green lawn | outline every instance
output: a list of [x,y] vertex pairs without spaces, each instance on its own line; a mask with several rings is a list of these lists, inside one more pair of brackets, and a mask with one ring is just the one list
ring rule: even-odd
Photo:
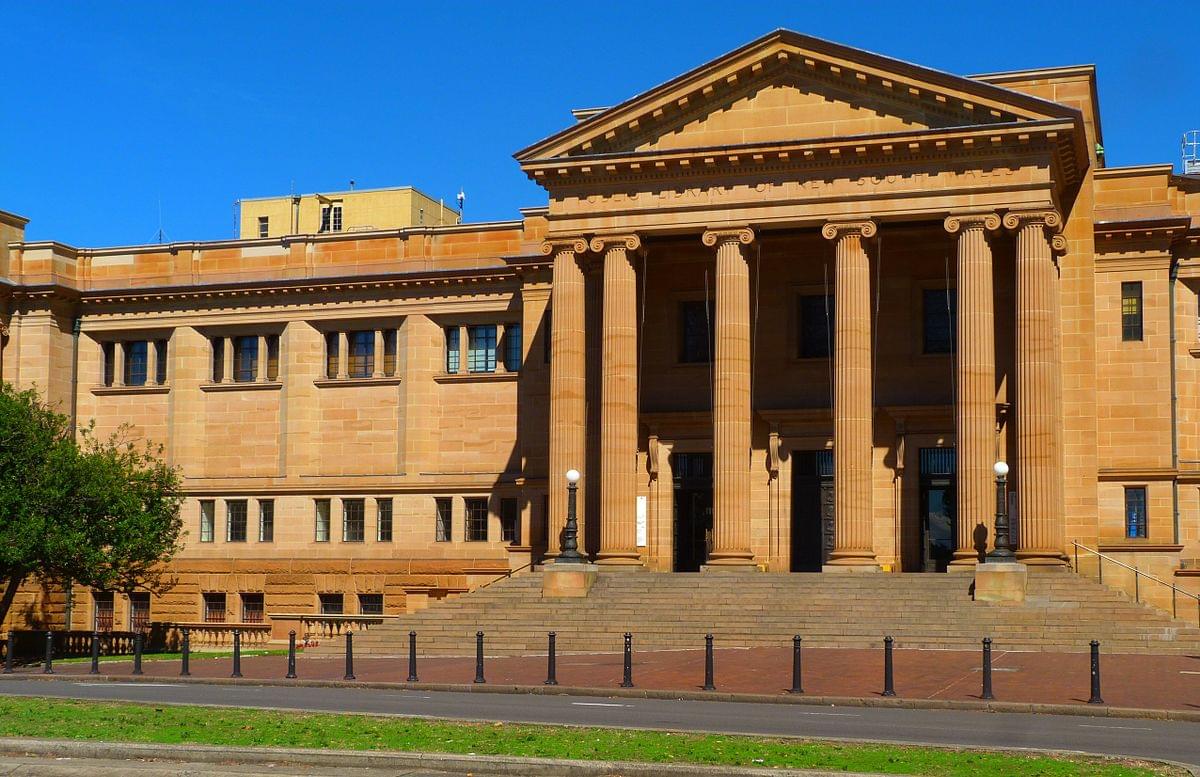
[[[199,660],[217,658],[229,659],[232,655],[232,649],[225,651],[191,651],[189,660]],[[158,653],[143,653],[143,662],[174,660],[178,661],[182,658],[182,654],[177,652],[162,652]],[[277,655],[287,655],[287,649],[243,649],[241,653],[242,657]],[[115,662],[133,662],[133,655],[99,656],[100,663]],[[69,664],[90,663],[90,656],[54,659],[54,664]],[[302,651],[298,651],[298,655],[302,655]],[[42,663],[39,661],[27,663]]]
[[898,746],[820,742],[730,736],[493,723],[467,723],[359,715],[319,714],[179,706],[162,706],[8,697],[0,697],[0,736],[235,746],[262,746],[551,757],[556,758],[823,769],[856,772],[949,776],[965,775],[1131,777],[1135,775],[1184,775],[1182,770],[1142,763]]

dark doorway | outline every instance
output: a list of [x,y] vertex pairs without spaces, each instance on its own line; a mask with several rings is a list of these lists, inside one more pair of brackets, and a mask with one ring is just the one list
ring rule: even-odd
[[792,473],[791,572],[819,572],[828,561],[834,547],[835,533],[833,478],[833,452],[829,450],[793,451]]
[[674,498],[674,572],[697,572],[706,561],[711,542],[713,502],[712,453],[677,453],[672,455]]
[[923,572],[945,572],[956,547],[956,533],[955,451],[953,447],[925,448],[920,450],[920,501],[922,564]]

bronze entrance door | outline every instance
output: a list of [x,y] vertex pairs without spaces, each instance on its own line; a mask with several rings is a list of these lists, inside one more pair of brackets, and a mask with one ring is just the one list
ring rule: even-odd
[[834,547],[835,533],[833,478],[833,452],[829,450],[795,451],[792,455],[791,572],[819,572],[828,561]]
[[924,448],[920,450],[920,490],[922,569],[927,572],[945,572],[956,547],[956,534],[955,449],[951,447],[938,448]]
[[674,549],[673,572],[697,572],[706,561],[711,545],[713,502],[712,453],[674,453],[672,459],[674,498]]

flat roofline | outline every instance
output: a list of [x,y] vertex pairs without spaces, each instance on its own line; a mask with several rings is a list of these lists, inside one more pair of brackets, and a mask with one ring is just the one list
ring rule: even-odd
[[29,220],[30,219],[11,212],[0,210],[0,222],[6,223],[18,227],[23,227],[28,224]]
[[1094,75],[1097,67],[1093,64],[1080,64],[1078,65],[1071,65],[1023,69],[974,74],[966,77],[971,79],[992,80],[1014,80],[1039,76]]
[[412,191],[432,201],[442,202],[444,206],[453,211],[458,212],[452,205],[445,205],[445,198],[436,198],[423,191],[407,184],[406,186],[398,186],[343,190],[337,191],[326,191],[296,194],[255,197],[238,198],[237,203],[290,199],[294,197],[304,198],[309,197],[327,197],[349,195],[361,193],[371,193],[401,191]]
[[1108,167],[1096,170],[1096,178],[1108,178],[1129,177],[1141,175],[1170,174],[1174,173],[1174,165],[1170,163],[1153,164],[1113,167]]

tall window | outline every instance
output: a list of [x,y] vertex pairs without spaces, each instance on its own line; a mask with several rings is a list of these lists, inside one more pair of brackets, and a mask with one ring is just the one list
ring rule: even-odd
[[491,373],[496,371],[497,326],[493,325],[476,325],[468,327],[468,356],[467,367],[469,373]]
[[359,613],[365,615],[383,615],[383,594],[379,593],[361,593],[358,595],[359,605]]
[[156,362],[155,367],[156,382],[160,384],[165,384],[167,380],[168,350],[168,341],[164,339],[155,340],[156,344]]
[[1141,341],[1143,337],[1143,299],[1141,282],[1122,282],[1121,289],[1122,341]]
[[523,346],[522,339],[522,326],[518,324],[510,324],[505,326],[504,343],[504,356],[505,370],[509,372],[518,372],[521,367]]
[[706,363],[712,361],[711,344],[714,331],[710,304],[704,300],[680,302],[680,345],[679,360],[684,363]]
[[240,597],[242,609],[241,621],[244,623],[264,623],[264,593],[242,593]]
[[315,502],[315,542],[328,542],[330,539],[330,499],[317,499]]
[[956,289],[926,289],[923,293],[923,353],[928,354],[944,354],[953,353],[955,348],[954,324],[956,312]]
[[452,540],[452,500],[448,497],[435,498],[435,540],[438,542],[448,542]]
[[1148,537],[1147,512],[1147,489],[1143,486],[1129,487],[1124,488],[1125,502],[1125,514],[1126,534],[1127,538],[1144,538]]
[[319,231],[323,233],[326,232],[338,232],[342,230],[342,203],[331,203],[321,207],[321,219]]
[[391,542],[393,538],[393,519],[392,508],[393,504],[391,498],[381,498],[377,500],[377,541],[382,542]]
[[357,331],[349,333],[349,376],[357,378],[371,377],[374,369],[374,345],[375,331]]
[[278,334],[267,335],[266,341],[267,347],[267,380],[274,381],[278,379],[279,373],[279,348],[280,340]]
[[393,329],[386,329],[383,333],[383,360],[384,358],[383,371],[386,376],[394,376],[396,372],[397,340],[397,330]]
[[146,384],[148,366],[147,361],[148,343],[144,341],[131,341],[123,344],[125,349],[124,384],[128,386],[142,386]]
[[258,237],[265,238],[269,236],[269,217],[265,216],[258,216]]
[[363,542],[365,537],[365,505],[363,499],[343,499],[343,542]]
[[130,610],[130,623],[131,631],[138,632],[143,632],[149,629],[151,621],[151,607],[150,594],[146,592],[133,592],[129,594]]
[[203,500],[199,502],[200,510],[200,542],[205,543],[210,543],[214,541],[215,516],[215,501],[211,500]]
[[466,498],[465,502],[466,512],[466,541],[487,541],[488,507],[486,498]]
[[203,600],[203,621],[206,623],[224,623],[226,620],[226,593],[207,592],[202,594]]
[[820,295],[803,295],[799,297],[799,343],[798,357],[803,358],[826,358],[830,356],[833,337],[833,323],[834,301],[833,295],[818,294]]
[[247,538],[247,500],[226,500],[227,518],[227,542],[245,542]]
[[259,509],[259,529],[258,538],[259,542],[273,542],[274,536],[274,501],[263,499],[258,501]]
[[500,505],[501,541],[508,543],[520,543],[520,520],[518,500],[514,498],[502,498]]
[[340,615],[344,613],[344,595],[341,593],[322,593],[318,595],[320,614],[327,615]]
[[456,326],[450,326],[445,328],[446,347],[446,372],[450,374],[458,373],[460,366],[460,329]]
[[340,337],[338,332],[328,332],[325,334],[326,350],[326,377],[332,379],[338,376]]
[[234,381],[239,382],[253,382],[257,375],[258,349],[258,336],[239,336],[234,339]]

